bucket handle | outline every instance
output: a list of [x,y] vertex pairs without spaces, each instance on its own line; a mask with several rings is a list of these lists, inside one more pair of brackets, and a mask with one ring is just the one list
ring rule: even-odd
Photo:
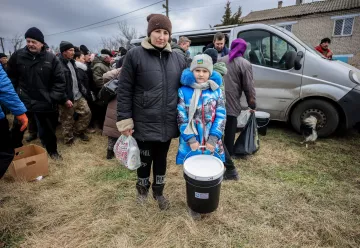
[[261,126],[257,126],[257,128],[262,128],[268,125],[270,121],[270,118],[268,118],[268,121],[265,125]]
[[[191,151],[187,153],[183,161],[183,165],[185,161],[191,152],[193,152],[192,149]],[[199,146],[199,149],[204,148],[206,149],[206,146]],[[214,149],[214,153],[210,153],[212,154],[216,153],[220,158],[220,156]]]

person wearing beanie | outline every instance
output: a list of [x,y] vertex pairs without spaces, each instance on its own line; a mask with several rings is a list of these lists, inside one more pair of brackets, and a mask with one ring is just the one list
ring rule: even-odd
[[[126,136],[131,135],[135,138],[141,151],[141,158],[142,166],[137,171],[138,181],[137,179],[136,188],[138,193],[137,198],[140,203],[146,202],[150,187],[151,187],[154,199],[158,202],[158,206],[162,210],[168,209],[170,205],[168,199],[164,197],[163,192],[165,184],[167,161],[167,156],[172,138],[178,137],[178,133],[176,109],[177,105],[177,94],[181,73],[186,67],[184,56],[172,51],[169,41],[172,30],[172,25],[168,17],[160,14],[152,14],[147,17],[148,24],[147,31],[148,37],[143,40],[140,46],[132,48],[127,53],[120,73],[117,100],[117,127],[120,133]],[[150,176],[152,166],[154,180],[152,186],[150,182]]]
[[[90,94],[86,86],[86,82],[80,80],[78,70],[74,60],[75,48],[72,43],[63,40],[60,44],[60,48],[61,54],[59,58],[62,63],[66,81],[66,99],[65,104],[59,105],[60,113],[60,118],[62,125],[64,140],[65,144],[69,146],[73,145],[76,137],[85,142],[89,141],[89,137],[84,133],[89,125],[91,118],[91,112],[89,107],[85,98]],[[77,114],[78,117],[75,121],[74,114]],[[80,54],[79,49],[76,54]]]
[[[44,37],[41,31],[34,27],[28,30],[25,34],[27,44],[25,48],[20,49],[13,53],[8,62],[8,75],[17,91],[20,92],[19,97],[25,105],[28,111],[27,116],[35,116],[32,120],[29,117],[29,131],[32,130],[31,125],[35,125],[34,130],[38,127],[39,131],[39,136],[49,155],[53,159],[58,160],[62,159],[57,150],[56,125],[58,117],[57,110],[57,104],[63,104],[65,101],[65,92],[66,84],[63,70],[59,60],[52,52],[47,52],[44,46]],[[15,147],[21,147],[24,133],[20,130],[18,122],[15,119],[12,130],[13,138]],[[32,141],[37,135],[37,131],[33,131],[27,140]]]
[[116,63],[116,68],[121,68],[123,64],[125,57],[126,54],[128,50],[122,47],[118,50],[120,50],[120,59],[118,59],[118,61]]
[[6,73],[7,69],[7,66],[8,58],[4,53],[0,53],[0,63],[5,71]]
[[[230,155],[234,156],[234,144],[237,125],[237,118],[240,114],[242,108],[239,100],[243,91],[246,97],[247,103],[252,112],[256,110],[256,96],[254,84],[252,66],[250,62],[243,57],[247,47],[247,42],[239,37],[232,42],[229,55],[221,58],[217,61],[226,63],[227,73],[224,77],[226,101],[227,119],[224,141],[226,147]],[[225,176],[231,176],[232,171],[227,171]]]
[[[89,49],[84,45],[80,45],[80,51],[84,56],[85,63],[87,67],[87,71],[86,69],[89,85],[89,86],[92,92],[93,90],[94,92],[93,72],[91,68],[92,61],[91,60],[91,53]],[[91,103],[89,106],[91,109],[92,110]]]
[[[217,62],[218,60],[218,52],[216,49],[212,48],[209,48],[205,50],[204,53],[205,54],[209,55],[212,59],[214,66],[214,70],[221,74],[223,77],[227,72],[226,64],[223,62]],[[225,86],[224,82],[221,87],[222,90],[225,95]]]
[[320,43],[320,45],[316,46],[315,49],[324,56],[328,59],[332,60],[333,53],[329,48],[330,43],[331,45],[331,40],[328,38],[323,38]]
[[[224,131],[226,119],[226,113],[225,104],[220,86],[222,85],[222,76],[217,72],[213,70],[213,63],[211,57],[206,54],[201,54],[194,57],[189,69],[184,70],[181,77],[181,81],[182,86],[179,90],[178,94],[179,98],[177,109],[177,117],[180,134],[178,152],[176,158],[176,163],[182,165],[189,157],[205,153],[213,155],[223,161],[225,161],[225,156],[222,142],[222,138]],[[190,215],[195,219],[201,218],[200,214],[195,212],[189,208]],[[206,146],[206,151],[201,151],[200,146]]]

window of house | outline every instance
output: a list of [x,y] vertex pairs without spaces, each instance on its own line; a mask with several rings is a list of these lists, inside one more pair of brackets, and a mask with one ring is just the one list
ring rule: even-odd
[[352,18],[337,19],[335,20],[334,27],[334,31],[333,35],[336,36],[348,36],[352,35],[354,22],[354,17],[350,17]]
[[285,63],[286,63],[285,58],[289,51],[295,51],[296,53],[296,48],[286,41],[278,36],[271,33],[267,31],[259,30],[248,31],[242,32],[238,34],[238,38],[242,38],[246,41],[248,45],[244,57],[248,60],[253,64],[284,70],[286,70]]

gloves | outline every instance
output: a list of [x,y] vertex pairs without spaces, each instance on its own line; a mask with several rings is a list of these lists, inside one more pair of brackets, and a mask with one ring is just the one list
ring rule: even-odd
[[22,132],[27,128],[28,124],[28,119],[25,113],[24,114],[17,116],[16,115],[16,119],[21,123],[21,126],[20,131]]

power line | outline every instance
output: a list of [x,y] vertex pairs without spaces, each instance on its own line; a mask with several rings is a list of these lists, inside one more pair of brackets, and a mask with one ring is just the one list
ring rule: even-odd
[[83,32],[81,31],[86,31],[98,28],[112,25],[117,24],[121,21],[125,21],[131,19],[133,20],[146,17],[147,16],[150,14],[157,12],[163,9],[163,8],[155,11],[149,12],[146,14],[139,16],[126,18],[126,19],[119,20],[119,21],[106,24],[94,27],[88,28],[80,31]]
[[47,35],[44,36],[51,36],[60,34],[69,32],[78,30],[84,28],[88,27],[105,22],[111,20],[127,15],[135,12],[149,7],[160,3],[164,1],[164,0],[151,4],[146,6],[132,11],[126,13],[118,16],[114,17],[101,21],[91,24],[76,28],[60,32]]

